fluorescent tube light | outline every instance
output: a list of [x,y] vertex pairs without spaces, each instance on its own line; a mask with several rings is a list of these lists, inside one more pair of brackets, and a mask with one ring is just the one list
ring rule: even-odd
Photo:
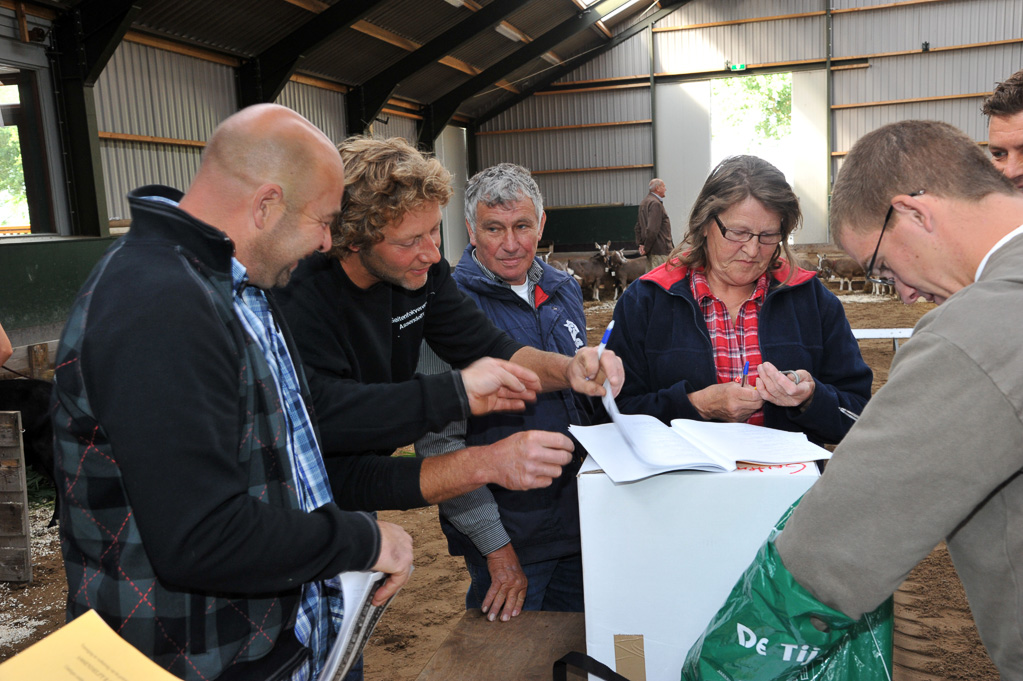
[[503,23],[496,25],[495,27],[495,31],[507,38],[515,42],[521,41],[521,36],[516,32]]
[[607,21],[611,19],[615,16],[627,9],[638,2],[640,0],[626,0],[628,1],[618,7],[602,17],[600,21]]

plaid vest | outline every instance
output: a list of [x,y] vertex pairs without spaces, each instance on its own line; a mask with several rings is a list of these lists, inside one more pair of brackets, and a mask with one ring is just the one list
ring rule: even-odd
[[[143,238],[145,228],[139,229],[139,205],[133,202],[135,218],[131,233],[113,246],[92,272],[73,305],[57,354],[54,393],[55,469],[62,500],[61,521],[62,548],[69,587],[68,621],[93,608],[124,638],[168,671],[185,679],[212,679],[233,663],[260,659],[271,650],[293,617],[300,590],[260,598],[190,591],[168,585],[157,577],[147,555],[124,486],[114,450],[94,412],[86,386],[81,354],[93,291],[103,277],[106,266],[126,241]],[[182,292],[182,305],[195,304],[200,297],[213,302],[236,352],[238,381],[237,460],[248,478],[248,493],[262,502],[281,507],[299,509],[285,443],[274,436],[287,428],[272,377],[259,345],[246,336],[233,310],[230,273],[212,269],[180,247],[180,261],[194,284]],[[131,341],[103,335],[110,342]],[[143,398],[126,394],[124,400]],[[147,219],[167,220],[164,215]],[[301,377],[304,394],[309,390]],[[138,371],[154,370],[143,365]]]

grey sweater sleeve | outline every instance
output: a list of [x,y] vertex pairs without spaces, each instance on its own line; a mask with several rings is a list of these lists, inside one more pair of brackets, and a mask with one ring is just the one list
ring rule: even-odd
[[[498,507],[490,490],[485,486],[439,504],[440,513],[460,532],[467,536],[484,556],[508,544],[510,539],[501,521]],[[426,434],[415,442],[416,455],[424,457],[432,457],[465,448],[466,420],[460,420],[449,424],[439,432]],[[424,341],[417,370],[424,374],[438,373],[451,370],[450,366],[441,360]]]
[[[898,351],[886,385],[871,399],[857,423],[836,450],[825,474],[804,496],[776,543],[781,559],[795,578],[821,601],[856,619],[874,608],[898,587],[914,566],[945,538],[961,537],[969,532],[986,537],[988,546],[1003,546],[1004,536],[970,524],[976,513],[1023,465],[1023,429],[1013,405],[975,358],[937,334],[918,329],[911,340]],[[976,609],[975,594],[970,594],[971,606]]]

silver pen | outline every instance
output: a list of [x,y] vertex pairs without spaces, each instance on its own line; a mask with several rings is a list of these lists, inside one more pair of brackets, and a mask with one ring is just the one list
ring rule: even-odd
[[853,421],[858,421],[859,415],[849,410],[839,406],[839,411]]

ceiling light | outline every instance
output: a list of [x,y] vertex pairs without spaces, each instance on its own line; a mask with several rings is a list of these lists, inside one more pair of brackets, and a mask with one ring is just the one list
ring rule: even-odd
[[615,16],[622,12],[626,9],[637,3],[640,0],[628,0],[617,8],[613,10],[607,14],[601,17],[601,21],[607,21],[611,19]]
[[507,38],[515,42],[519,42],[522,38],[521,35],[504,23],[502,23],[495,26],[495,31]]
[[445,0],[448,4],[453,6],[456,7],[460,7],[464,6],[464,1],[462,0]]
[[551,64],[557,66],[561,65],[563,62],[555,56],[552,52],[549,51],[542,54],[541,58]]

